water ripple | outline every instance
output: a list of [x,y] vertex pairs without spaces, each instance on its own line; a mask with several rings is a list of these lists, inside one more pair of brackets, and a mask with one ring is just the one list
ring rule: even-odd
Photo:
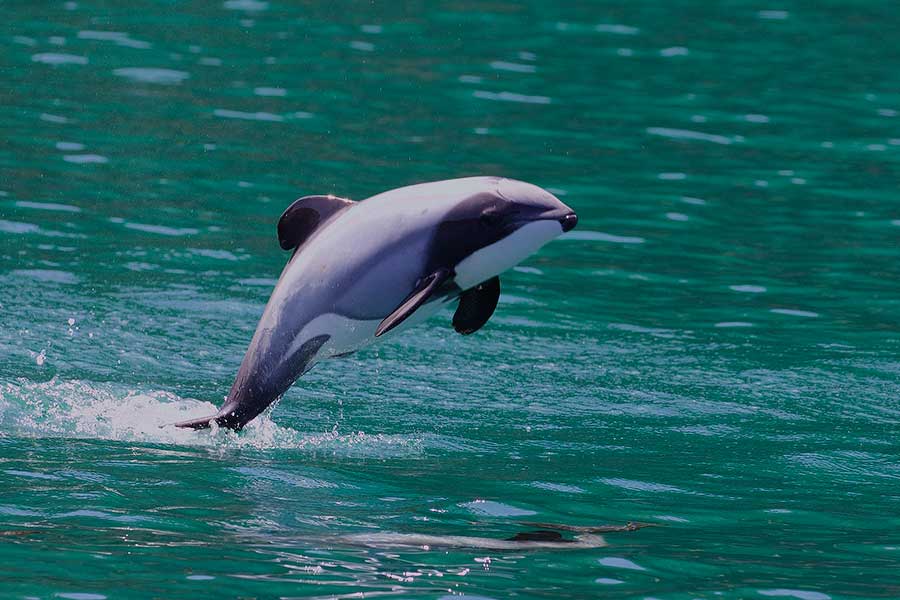
[[123,222],[124,228],[155,234],[170,236],[179,236],[194,235],[199,233],[199,229],[187,227],[173,227],[132,222]]
[[261,0],[227,0],[223,3],[223,7],[230,10],[240,10],[250,12],[257,12],[266,10],[269,6],[268,2]]
[[102,155],[87,153],[89,154],[70,154],[62,156],[64,161],[75,164],[104,164],[109,162],[108,158]]
[[75,284],[80,281],[74,274],[64,271],[44,269],[24,269],[22,270],[15,270],[10,274],[19,276],[26,277],[49,283]]
[[594,241],[615,243],[624,244],[642,244],[646,241],[644,238],[633,236],[625,236],[615,235],[597,231],[581,230],[574,230],[563,235],[559,239],[563,240],[578,241]]
[[183,71],[165,68],[133,67],[125,67],[113,70],[113,74],[122,77],[141,83],[146,83],[166,85],[176,85],[182,83],[190,77],[190,73]]
[[65,204],[40,202],[22,201],[16,201],[15,204],[17,207],[51,211],[72,212],[76,213],[82,210],[78,207],[73,205]]
[[656,127],[646,128],[647,134],[665,137],[673,139],[688,140],[697,140],[710,142],[723,145],[729,145],[738,141],[737,139],[717,134],[711,134],[690,130],[668,128]]
[[506,61],[494,61],[489,64],[491,68],[496,70],[525,73],[536,73],[536,68],[534,65],[508,62]]
[[81,39],[103,41],[110,41],[120,46],[138,49],[148,49],[153,46],[149,42],[133,39],[128,34],[123,32],[107,31],[82,30],[78,32],[78,38]]
[[546,96],[534,95],[527,95],[511,92],[493,92],[482,90],[477,90],[473,92],[473,96],[477,98],[498,101],[523,103],[532,104],[551,104],[551,98]]
[[64,53],[39,53],[32,56],[32,61],[52,65],[65,65],[70,64],[85,65],[89,62],[87,57]]
[[216,109],[212,112],[217,116],[224,118],[259,121],[283,122],[289,119],[308,119],[313,117],[313,114],[305,111],[297,111],[286,115],[271,113],[263,111],[251,112],[239,111],[227,109]]

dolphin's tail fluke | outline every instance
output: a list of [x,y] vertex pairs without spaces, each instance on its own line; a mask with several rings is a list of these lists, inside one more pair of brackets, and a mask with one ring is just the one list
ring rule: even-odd
[[216,415],[210,415],[212,416],[203,417],[174,423],[176,427],[185,428],[189,428],[197,430],[210,428],[212,426],[212,422],[216,420]]
[[211,428],[214,422],[219,428],[226,428],[240,431],[243,427],[246,421],[241,421],[235,413],[230,412],[226,414],[217,413],[219,414],[174,423],[176,427],[199,430]]

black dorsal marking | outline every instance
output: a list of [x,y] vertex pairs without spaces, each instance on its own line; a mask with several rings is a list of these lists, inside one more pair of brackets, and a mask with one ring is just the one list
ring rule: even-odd
[[429,266],[433,268],[445,265],[456,265],[472,253],[501,239],[513,231],[497,221],[503,221],[498,218],[509,204],[494,192],[478,192],[457,203],[444,217],[437,226],[430,251]]
[[500,295],[500,277],[496,276],[460,294],[460,301],[452,321],[454,329],[459,333],[466,335],[473,333],[485,325],[495,311]]
[[536,530],[532,531],[520,532],[505,541],[524,542],[544,542],[567,543],[573,542],[571,540],[565,539],[559,532],[548,530]]
[[278,221],[277,230],[279,242],[282,249],[288,250],[297,248],[323,223],[339,212],[355,203],[351,200],[328,195],[315,195],[300,198],[290,205],[283,213]]

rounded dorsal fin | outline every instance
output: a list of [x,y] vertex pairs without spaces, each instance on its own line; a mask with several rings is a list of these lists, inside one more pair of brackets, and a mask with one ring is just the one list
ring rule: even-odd
[[330,195],[314,195],[300,198],[290,205],[283,213],[278,221],[277,230],[279,242],[282,249],[287,250],[295,249],[303,243],[319,226],[339,212],[355,203],[351,200]]

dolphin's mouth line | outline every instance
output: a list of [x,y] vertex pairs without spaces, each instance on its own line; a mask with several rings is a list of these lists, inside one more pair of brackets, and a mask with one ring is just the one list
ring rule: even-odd
[[571,231],[577,225],[578,219],[577,214],[569,210],[566,211],[554,210],[535,216],[537,217],[522,219],[515,223],[517,228],[530,223],[545,221],[557,221],[565,232]]

